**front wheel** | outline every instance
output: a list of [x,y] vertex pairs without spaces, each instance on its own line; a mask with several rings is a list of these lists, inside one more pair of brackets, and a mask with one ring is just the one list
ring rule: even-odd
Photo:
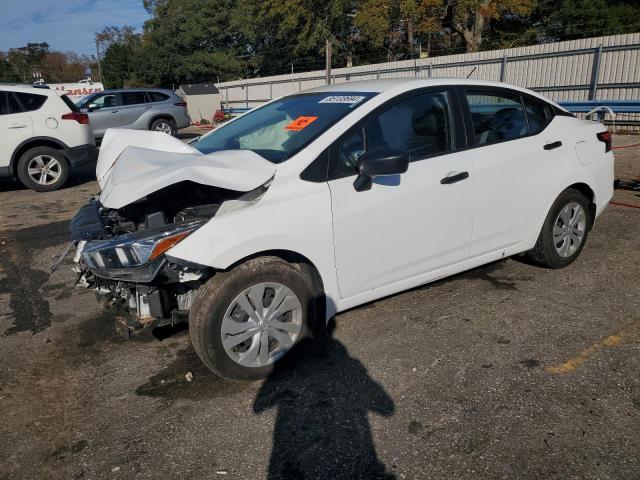
[[549,268],[562,268],[572,263],[580,254],[586,242],[592,223],[588,199],[579,191],[572,189],[568,189],[559,196],[552,206],[546,218],[535,247],[527,255],[537,263]]
[[275,257],[262,257],[247,261],[228,272],[219,272],[200,288],[192,304],[189,321],[190,336],[195,350],[203,362],[215,373],[224,378],[235,380],[263,378],[273,371],[274,365],[290,354],[292,347],[309,334],[311,326],[315,320],[314,298],[311,279],[298,266]]

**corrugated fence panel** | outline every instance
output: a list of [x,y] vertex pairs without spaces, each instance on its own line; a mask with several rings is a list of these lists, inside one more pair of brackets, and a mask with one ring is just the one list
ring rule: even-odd
[[[640,94],[640,33],[634,33],[528,46],[509,49],[375,64],[332,69],[333,83],[381,78],[413,78],[437,77],[469,78],[500,81],[501,77],[507,83],[535,89],[554,101],[581,101],[590,99],[593,86],[594,61],[597,57],[598,47],[602,47],[596,89],[596,99],[638,99]],[[324,85],[326,81],[324,71],[315,71],[219,83],[218,87],[222,94],[222,101],[231,107],[255,106],[269,99]]]

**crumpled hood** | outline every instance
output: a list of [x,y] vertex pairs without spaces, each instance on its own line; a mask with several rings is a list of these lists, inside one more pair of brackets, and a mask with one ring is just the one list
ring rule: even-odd
[[118,129],[107,130],[101,146],[96,169],[96,175],[101,188],[100,202],[106,207],[116,209],[121,208],[167,186],[184,181],[191,181],[206,185],[244,192],[252,190],[267,182],[274,174],[276,169],[275,165],[251,151],[232,150],[217,152],[205,155],[180,140],[161,132]]

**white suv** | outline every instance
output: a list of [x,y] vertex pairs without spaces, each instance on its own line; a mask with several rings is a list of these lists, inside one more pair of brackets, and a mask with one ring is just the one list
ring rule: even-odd
[[76,106],[65,96],[60,96],[53,90],[28,86],[0,85],[0,173],[0,177],[17,178],[27,187],[37,191],[51,191],[62,187],[68,178],[71,169],[96,160],[97,150],[87,115],[79,112]]

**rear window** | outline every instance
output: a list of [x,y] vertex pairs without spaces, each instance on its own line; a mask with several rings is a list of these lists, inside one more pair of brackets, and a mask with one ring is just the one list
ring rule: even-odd
[[144,92],[123,92],[119,95],[121,95],[122,101],[122,105],[126,106],[128,105],[145,104],[145,97]]
[[41,108],[47,99],[47,95],[42,95],[20,92],[14,92],[17,96],[25,111],[35,111]]
[[151,102],[160,102],[169,99],[169,96],[163,93],[150,91],[151,92],[147,92]]
[[72,112],[80,112],[79,108],[71,101],[67,95],[63,95],[60,97],[64,102],[68,107],[69,107]]

